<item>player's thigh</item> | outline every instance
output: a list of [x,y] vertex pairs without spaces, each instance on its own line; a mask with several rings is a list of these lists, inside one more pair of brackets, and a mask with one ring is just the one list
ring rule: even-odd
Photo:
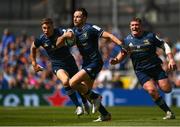
[[165,78],[165,79],[158,80],[158,84],[160,89],[165,92],[167,93],[171,92],[172,88],[172,87],[168,79],[169,78]]
[[56,72],[56,76],[57,76],[60,81],[61,79],[61,81],[64,87],[65,86],[69,86],[69,74],[65,71],[66,70],[60,69]]
[[84,81],[89,80],[89,76],[85,70],[83,69],[81,69],[81,70],[72,77],[71,76],[70,82],[71,86],[77,85]]
[[84,81],[81,83],[85,85],[89,88],[87,89],[92,89],[94,82],[94,80],[93,79],[89,79]]
[[146,81],[143,86],[143,87],[149,94],[154,95],[158,92],[157,88],[155,84],[155,81],[151,79],[151,80]]

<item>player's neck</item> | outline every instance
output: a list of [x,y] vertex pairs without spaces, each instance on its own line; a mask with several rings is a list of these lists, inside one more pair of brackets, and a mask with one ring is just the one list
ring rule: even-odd
[[134,37],[141,37],[143,35],[144,31],[141,31],[136,34],[133,34]]

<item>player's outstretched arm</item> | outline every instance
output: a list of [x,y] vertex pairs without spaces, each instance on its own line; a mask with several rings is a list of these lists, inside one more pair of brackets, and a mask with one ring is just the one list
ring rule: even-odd
[[36,59],[37,49],[34,44],[34,41],[31,46],[30,55],[31,62],[34,70],[36,72],[42,71],[43,69],[43,67],[38,64],[37,65]]
[[176,62],[175,61],[172,53],[168,53],[167,56],[169,60],[168,64],[168,68],[173,71],[177,69]]
[[119,52],[119,53],[115,58],[111,59],[110,59],[109,63],[112,65],[118,64],[119,63],[124,60],[124,59],[127,55],[127,52],[123,50]]
[[165,52],[167,56],[169,61],[168,66],[169,69],[173,71],[177,69],[176,63],[173,56],[170,46],[165,42],[164,42],[161,47],[163,49],[164,49]]
[[104,38],[108,40],[110,40],[119,45],[122,45],[124,43],[112,34],[108,32],[104,31],[102,35],[102,38]]

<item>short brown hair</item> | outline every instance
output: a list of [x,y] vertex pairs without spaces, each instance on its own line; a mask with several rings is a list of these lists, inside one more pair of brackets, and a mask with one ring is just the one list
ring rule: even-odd
[[51,18],[43,18],[41,21],[41,25],[46,24],[52,24],[53,26],[53,22]]
[[87,18],[88,17],[88,13],[85,8],[77,8],[75,11],[75,12],[78,11],[82,12],[82,15]]
[[141,25],[142,21],[141,18],[137,17],[133,17],[131,20],[131,22],[134,21],[139,22]]

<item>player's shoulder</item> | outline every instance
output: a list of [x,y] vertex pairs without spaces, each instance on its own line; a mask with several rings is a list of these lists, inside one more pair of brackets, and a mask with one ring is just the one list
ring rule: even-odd
[[43,33],[41,34],[37,37],[35,38],[40,41],[41,41],[45,39],[46,37]]
[[132,40],[134,37],[130,34],[128,34],[124,39],[124,41]]
[[83,26],[84,31],[85,30],[88,30],[92,28],[93,24],[87,23]]
[[154,33],[150,31],[144,31],[144,36],[146,36],[152,38],[150,37],[155,37],[155,33]]
[[99,30],[102,29],[98,26],[94,24],[88,23],[85,24],[86,29],[94,29]]
[[133,36],[130,34],[128,34],[123,40],[123,44],[126,45],[127,45],[133,40]]

